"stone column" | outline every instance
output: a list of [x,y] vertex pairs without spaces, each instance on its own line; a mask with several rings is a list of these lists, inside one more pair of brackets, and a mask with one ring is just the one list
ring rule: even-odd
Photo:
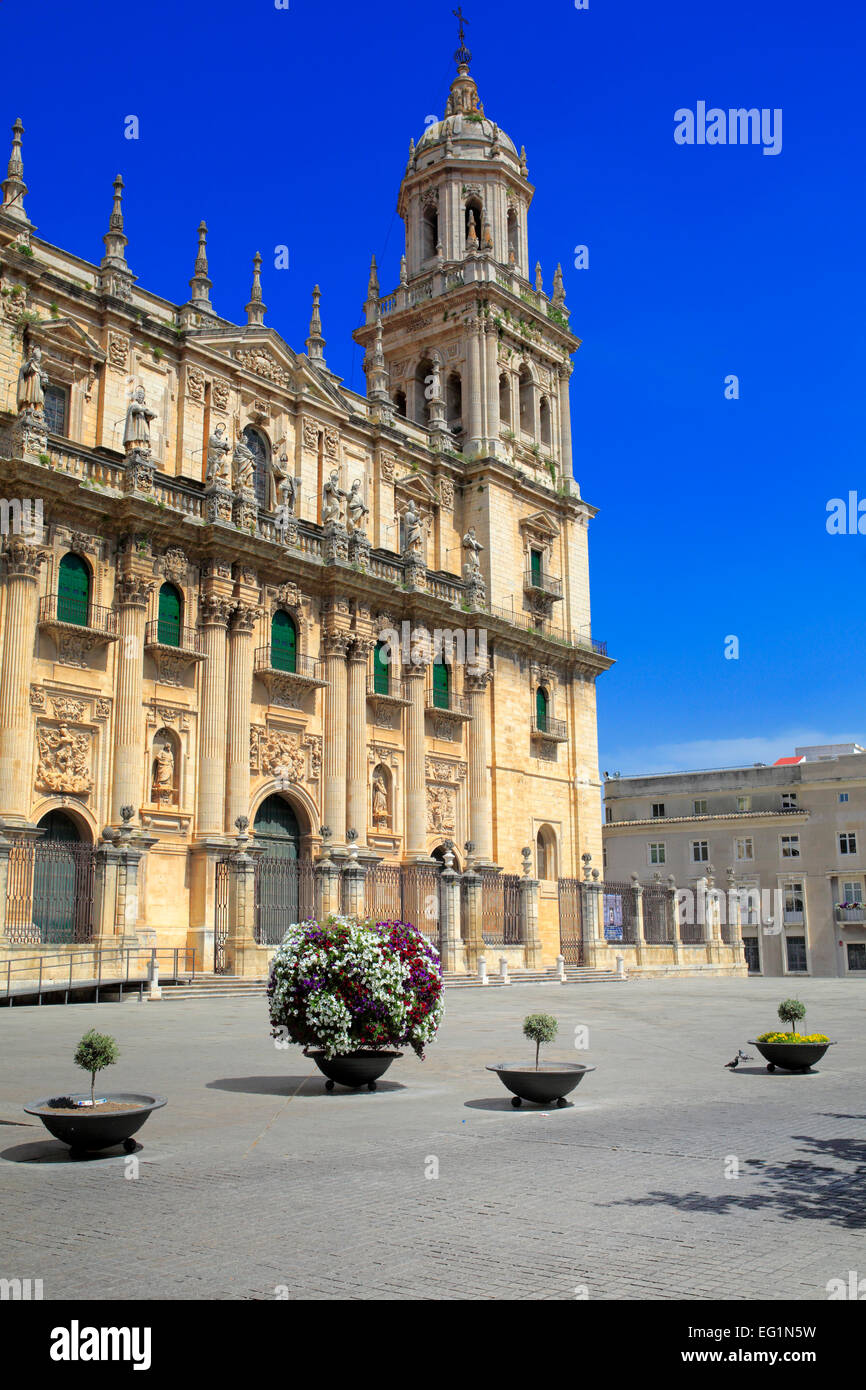
[[454,857],[452,850],[446,850],[444,857],[445,866],[441,872],[440,909],[440,950],[442,971],[458,972],[462,966],[462,952],[460,934],[460,876],[453,869]]
[[425,718],[426,665],[405,665],[403,669],[410,702],[407,713],[406,762],[406,804],[404,853],[408,859],[427,860],[426,833]]
[[470,326],[469,353],[469,421],[468,436],[465,447],[471,452],[481,447],[483,434],[483,413],[481,367],[481,334],[480,325],[476,319]]
[[644,962],[645,934],[643,892],[637,873],[632,873],[631,878],[631,885],[634,891],[635,909],[634,914],[634,939],[636,964],[640,965]]
[[488,452],[492,451],[500,433],[499,399],[498,338],[495,326],[491,321],[485,321],[486,360],[487,420],[486,431],[489,443]]
[[268,949],[258,945],[255,939],[255,859],[246,851],[249,839],[244,827],[239,829],[235,847],[229,858],[228,931],[226,943],[226,954],[229,974],[254,976],[264,969]]
[[143,676],[144,641],[147,606],[155,582],[137,567],[135,552],[129,549],[125,552],[126,566],[115,578],[115,602],[119,611],[119,639],[116,649],[117,668],[111,820],[118,826],[123,820],[121,809],[130,805],[137,813],[142,799],[142,757],[144,749]]
[[667,880],[667,889],[666,910],[668,929],[668,939],[673,943],[674,951],[674,961],[677,965],[681,962],[683,945],[681,938],[680,924],[677,919],[677,888],[675,875],[671,874]]
[[365,638],[355,638],[349,654],[347,692],[348,752],[346,766],[346,825],[357,832],[356,846],[366,848],[368,816],[366,716],[366,684],[369,654],[373,642]]
[[482,876],[472,870],[467,870],[462,876],[462,890],[465,907],[464,930],[463,936],[466,955],[467,970],[471,973],[475,973],[478,967],[478,958],[484,951],[482,932]]
[[520,939],[524,949],[524,964],[527,969],[537,969],[541,966],[542,947],[538,929],[538,899],[539,881],[530,875],[531,849],[527,847],[522,850],[523,862],[523,875],[519,882],[520,902]]
[[347,916],[364,917],[364,883],[367,869],[359,862],[357,847],[353,844],[350,850],[348,859],[345,863],[342,870],[342,909]]
[[493,862],[492,815],[491,789],[488,768],[490,757],[489,704],[487,688],[492,679],[492,673],[489,669],[467,668],[464,679],[464,689],[471,718],[468,727],[468,781],[470,836],[475,845],[475,863],[486,864]]
[[590,967],[595,968],[601,965],[605,946],[603,914],[603,884],[598,881],[598,870],[592,870],[592,877],[587,877],[582,887],[585,920],[588,929],[586,933],[587,963]]
[[325,690],[324,709],[323,766],[323,819],[337,845],[344,843],[347,826],[346,809],[347,775],[347,679],[346,656],[351,636],[345,631],[334,629],[323,634],[325,654],[325,676],[328,684]]
[[225,828],[227,833],[234,831],[238,817],[248,817],[250,794],[250,713],[252,689],[253,649],[253,635],[260,611],[256,606],[242,601],[235,606],[229,641],[229,670]]
[[561,461],[562,476],[567,479],[571,477],[573,472],[571,424],[570,415],[570,395],[569,380],[572,366],[559,368],[559,403],[560,425]]
[[230,598],[212,593],[202,597],[200,615],[203,649],[207,659],[202,665],[198,743],[197,837],[222,834],[226,799],[227,657],[227,628],[234,606]]
[[26,543],[20,537],[9,536],[6,549],[7,591],[2,667],[0,671],[0,815],[13,825],[27,823],[32,794],[30,753],[31,743],[31,715],[29,705],[30,671],[36,625],[37,581],[40,567],[48,557],[48,552]]
[[324,844],[323,849],[324,857],[319,860],[315,867],[316,901],[316,917],[319,922],[325,921],[331,915],[337,914],[341,912],[340,867],[329,857],[328,846]]

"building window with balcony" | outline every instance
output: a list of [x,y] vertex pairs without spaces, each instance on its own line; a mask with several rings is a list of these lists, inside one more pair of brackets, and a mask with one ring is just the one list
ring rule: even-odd
[[44,397],[43,410],[47,431],[52,434],[62,436],[67,436],[67,429],[69,394],[68,389],[60,385],[50,384],[44,388]]
[[387,641],[383,640],[377,643],[373,655],[373,690],[376,695],[388,695],[390,688],[390,665],[389,661],[390,645]]
[[738,812],[747,812],[751,810],[751,795],[741,795],[736,798],[737,804],[736,808]]
[[788,973],[807,973],[807,962],[805,937],[799,936],[786,936],[786,965]]
[[450,674],[447,665],[439,659],[433,663],[432,672],[433,707],[446,710],[450,708]]
[[799,835],[782,835],[780,838],[781,858],[800,858],[800,846]]
[[158,599],[157,642],[166,646],[177,647],[181,646],[182,608],[182,597],[179,590],[173,584],[165,583],[160,589]]
[[856,836],[855,832],[844,832],[839,834],[839,845],[840,853],[852,855],[857,853]]
[[735,859],[739,862],[753,861],[754,857],[754,851],[753,840],[751,837],[735,838]]
[[664,818],[665,814],[665,807],[664,803],[652,803],[652,818]]
[[844,903],[855,905],[863,903],[863,887],[862,882],[856,881],[845,881],[842,885]]
[[271,668],[276,671],[295,672],[297,668],[297,629],[291,617],[285,611],[280,609],[273,614],[271,625]]
[[549,702],[549,698],[547,690],[542,687],[538,687],[535,700],[536,708],[536,728],[539,733],[546,733],[548,730]]
[[803,884],[799,881],[788,881],[783,886],[783,908],[785,925],[802,925],[804,920],[804,901]]
[[87,627],[89,611],[91,580],[90,571],[85,559],[70,551],[61,558],[58,570],[57,620],[61,622]]
[[694,841],[691,846],[692,854],[692,861],[698,863],[704,863],[709,861],[709,852],[708,843],[706,840]]
[[694,806],[694,815],[705,815],[709,812],[707,810],[708,804],[706,799],[695,799],[693,804]]
[[648,863],[651,865],[663,865],[666,861],[666,854],[664,842],[651,842],[648,846]]
[[836,920],[841,923],[851,923],[862,924],[866,915],[864,909],[862,881],[844,881],[841,886],[841,900],[836,906]]

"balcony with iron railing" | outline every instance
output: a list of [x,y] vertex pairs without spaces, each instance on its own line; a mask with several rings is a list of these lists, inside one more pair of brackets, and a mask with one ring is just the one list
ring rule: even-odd
[[367,680],[367,696],[371,701],[385,704],[406,706],[410,703],[407,686],[401,679],[392,677],[389,672],[385,678],[380,674],[369,674]]
[[472,717],[469,706],[469,701],[462,695],[457,693],[452,689],[445,689],[428,685],[425,691],[425,706],[426,712],[434,716],[440,716],[458,721],[469,721]]
[[269,645],[258,648],[254,655],[254,673],[268,688],[272,703],[282,703],[288,695],[302,693],[327,686],[328,682],[325,677],[325,663],[320,659],[297,653],[276,652]]
[[88,649],[118,640],[118,616],[115,610],[94,604],[88,599],[54,593],[40,599],[38,617],[38,627],[50,633],[58,643],[77,637],[84,640]]
[[147,623],[145,633],[145,649],[161,648],[168,652],[175,652],[194,658],[204,656],[201,635],[196,628],[183,626],[171,620],[161,618]]
[[563,587],[561,579],[551,574],[543,568],[530,567],[525,570],[524,577],[524,592],[544,594],[544,596],[558,600],[563,597]]
[[531,728],[532,736],[540,739],[558,743],[567,741],[568,737],[566,722],[552,717],[548,715],[540,718],[537,712],[533,715]]
[[838,924],[861,925],[866,924],[866,905],[859,903],[849,903],[847,904],[837,904],[835,908],[835,919]]

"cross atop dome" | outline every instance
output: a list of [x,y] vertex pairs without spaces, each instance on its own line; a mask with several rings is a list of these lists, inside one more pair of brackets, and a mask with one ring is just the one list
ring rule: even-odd
[[458,19],[459,25],[459,46],[454,55],[454,60],[458,67],[468,67],[472,57],[471,51],[466,47],[465,43],[464,24],[469,22],[462,12],[462,6],[452,11],[454,17]]

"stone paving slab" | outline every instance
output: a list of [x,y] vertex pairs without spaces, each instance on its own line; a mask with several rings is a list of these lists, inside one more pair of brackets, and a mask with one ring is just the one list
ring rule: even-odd
[[[861,981],[798,981],[810,1027],[840,1039],[814,1075],[767,1074],[759,1058],[731,1073],[723,1065],[751,1036],[774,1025],[780,981],[632,981],[615,989],[547,986],[449,992],[442,1031],[423,1064],[410,1053],[392,1067],[377,1093],[324,1092],[321,1074],[297,1049],[273,1046],[262,999],[0,1009],[0,1277],[42,1278],[47,1299],[273,1299],[284,1285],[292,1298],[549,1300],[594,1299],[825,1299],[827,1281],[864,1266],[864,997]],[[28,1099],[84,1084],[71,1059],[77,1039],[91,1025],[116,1035],[122,1053],[108,1087],[165,1093],[170,1103],[146,1122],[136,1166],[119,1153],[77,1163],[19,1108]],[[554,1012],[561,1032],[549,1054],[595,1064],[564,1110],[512,1109],[508,1095],[484,1064],[529,1055],[519,1029],[526,1012]],[[574,1052],[574,1029],[589,1027],[589,1050]]]

